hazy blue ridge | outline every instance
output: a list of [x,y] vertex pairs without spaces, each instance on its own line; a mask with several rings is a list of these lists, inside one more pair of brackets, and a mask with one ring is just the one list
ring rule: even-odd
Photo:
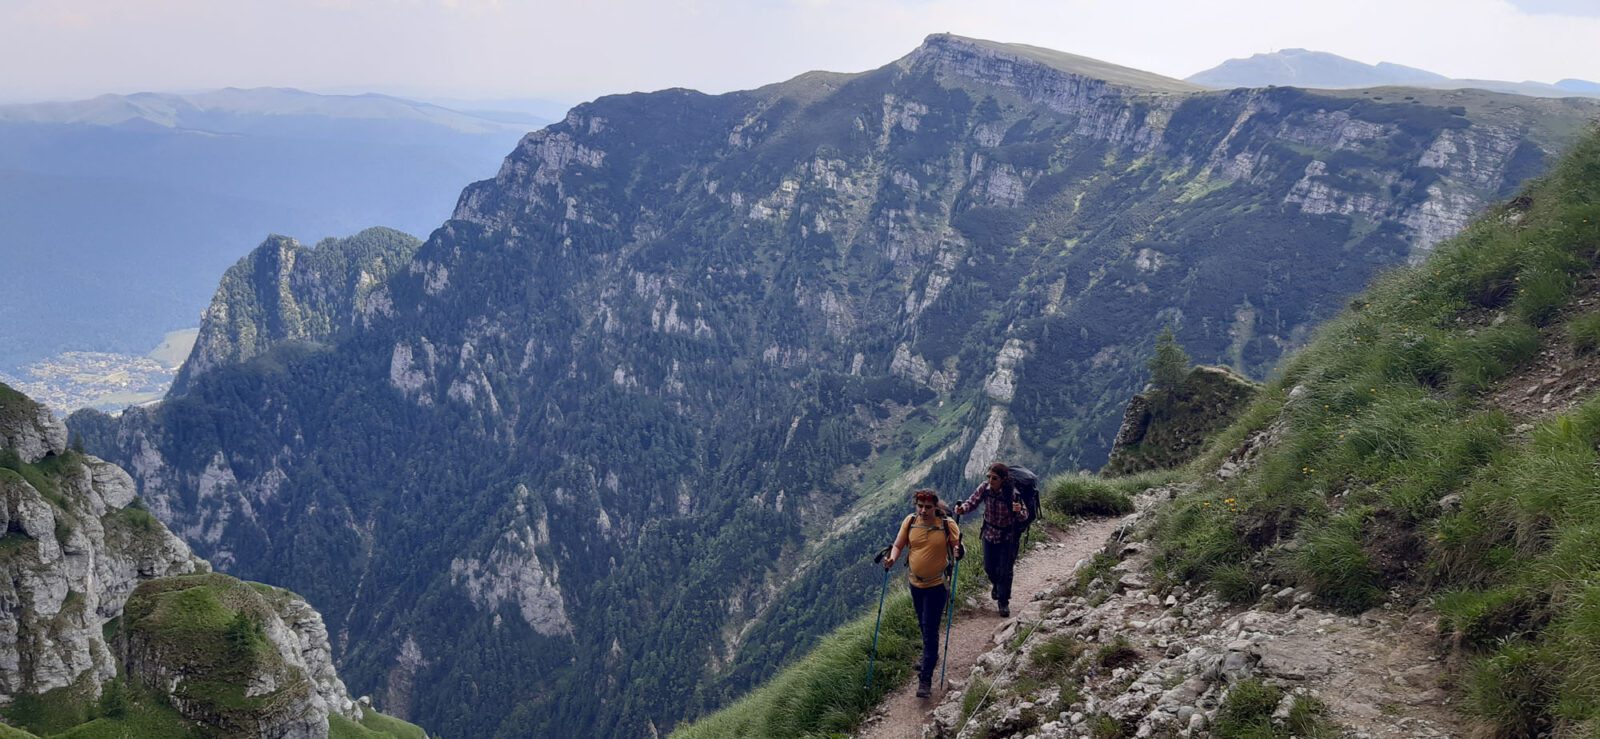
[[936,35],[901,61],[858,75],[814,73],[756,90],[712,96],[686,90],[602,97],[519,142],[494,178],[464,188],[454,213],[380,289],[388,307],[325,344],[289,343],[199,376],[181,397],[118,418],[81,412],[69,424],[89,451],[131,464],[154,511],[228,571],[294,588],[322,607],[350,688],[444,736],[647,735],[724,704],[803,652],[874,597],[870,557],[916,483],[963,494],[971,466],[1002,456],[1047,474],[1101,466],[1158,330],[1171,323],[1190,357],[1258,379],[1382,270],[1423,254],[1484,206],[1543,170],[1600,106],[1480,93],[1436,93],[1408,100],[1290,89],[1195,92],[1180,82],[1051,51]]
[[321,96],[290,90],[227,90],[187,97],[168,95],[107,96],[84,102],[0,106],[0,256],[12,281],[0,300],[0,368],[13,368],[64,350],[114,351],[141,354],[157,344],[165,331],[196,325],[220,274],[269,232],[297,234],[311,242],[381,224],[425,235],[448,214],[462,185],[494,173],[505,153],[528,128],[383,96]]
[[1553,84],[1533,81],[1511,81],[1451,78],[1429,71],[1387,62],[1371,65],[1329,53],[1296,48],[1232,59],[1184,79],[1189,82],[1214,88],[1262,87],[1272,85],[1324,89],[1353,89],[1391,86],[1454,89],[1472,88],[1514,94],[1544,97],[1582,96],[1600,97],[1600,84],[1576,79],[1564,79]]

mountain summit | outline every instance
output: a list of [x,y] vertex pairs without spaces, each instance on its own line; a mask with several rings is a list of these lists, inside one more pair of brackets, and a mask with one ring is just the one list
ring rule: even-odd
[[1273,85],[1329,89],[1359,88],[1392,85],[1410,85],[1421,86],[1449,81],[1447,77],[1429,71],[1383,62],[1376,65],[1370,65],[1330,53],[1295,48],[1253,55],[1246,59],[1231,59],[1213,68],[1191,75],[1186,81],[1211,88],[1258,87]]
[[464,188],[452,217],[366,297],[360,321],[315,350],[293,343],[199,373],[181,397],[115,418],[84,412],[69,421],[89,450],[130,464],[152,509],[219,567],[291,587],[325,608],[342,675],[359,691],[447,736],[647,736],[731,700],[865,604],[877,582],[866,557],[903,512],[908,489],[927,484],[953,498],[996,457],[1048,472],[1103,464],[1154,336],[1169,324],[1189,356],[1258,378],[1382,269],[1425,253],[1483,206],[1537,173],[1600,105],[1466,93],[1413,102],[1282,88],[1219,92],[1047,50],[938,35],[902,59],[860,74],[813,73],[758,89],[713,96],[683,89],[603,97],[522,138],[493,177]]

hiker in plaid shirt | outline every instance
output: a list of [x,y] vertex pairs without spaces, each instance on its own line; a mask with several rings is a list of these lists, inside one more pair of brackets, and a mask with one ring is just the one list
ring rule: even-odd
[[1007,465],[997,462],[990,466],[986,481],[977,488],[971,497],[955,506],[956,514],[963,515],[984,504],[984,521],[981,533],[985,570],[992,583],[991,597],[997,601],[999,615],[1009,618],[1009,605],[1015,561],[1018,553],[1019,535],[1028,519],[1029,511],[1017,494]]

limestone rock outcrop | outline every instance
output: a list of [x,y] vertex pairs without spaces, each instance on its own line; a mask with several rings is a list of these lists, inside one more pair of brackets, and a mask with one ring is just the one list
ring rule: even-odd
[[273,739],[324,739],[328,736],[330,712],[355,721],[362,714],[333,670],[326,630],[319,615],[305,601],[292,593],[260,584],[247,583],[217,572],[152,580],[141,584],[129,600],[119,644],[130,677],[148,688],[163,691],[184,717],[229,736],[267,737]]
[[326,239],[309,248],[286,236],[273,235],[232,266],[224,275],[203,317],[197,341],[175,380],[172,395],[182,395],[197,376],[224,365],[247,360],[285,341],[322,341],[372,315],[385,313],[390,298],[380,289],[389,275],[408,261],[422,242],[404,233],[386,228],[371,228],[344,239]]
[[94,700],[119,672],[148,691],[163,695],[186,718],[222,736],[324,739],[330,734],[330,714],[359,722],[368,710],[354,702],[335,669],[327,629],[320,614],[304,598],[284,590],[215,573],[142,504],[132,478],[118,466],[68,448],[65,427],[44,407],[0,384],[0,604],[0,708],[20,698],[71,687],[74,700]]
[[1129,402],[1106,465],[1103,470],[1106,475],[1130,474],[1147,470],[1175,468],[1195,457],[1212,433],[1227,426],[1253,399],[1258,389],[1255,383],[1224,367],[1198,366],[1191,369],[1180,386],[1170,389],[1151,389],[1136,395]]
[[148,578],[204,571],[210,568],[135,501],[133,480],[117,466],[66,449],[65,428],[43,407],[0,384],[6,405],[0,428],[0,522],[4,531],[0,541],[0,666],[0,704],[23,694],[37,694],[86,680],[96,695],[100,684],[116,676],[116,663],[102,628],[119,613],[137,583]]
[[67,427],[44,406],[36,403],[7,386],[0,384],[0,448],[13,450],[25,463],[33,463],[50,454],[60,454],[66,451],[68,440]]

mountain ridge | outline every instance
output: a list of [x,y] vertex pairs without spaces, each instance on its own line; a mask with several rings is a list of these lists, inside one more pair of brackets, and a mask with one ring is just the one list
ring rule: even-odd
[[273,235],[227,270],[203,317],[198,337],[172,384],[169,395],[181,395],[196,376],[219,365],[242,362],[286,341],[327,341],[353,326],[363,314],[379,308],[364,303],[370,291],[407,262],[422,242],[414,237],[391,229],[373,227],[343,239],[325,239],[309,248],[290,237]]
[[1564,79],[1555,83],[1452,78],[1427,70],[1386,62],[1371,65],[1327,52],[1293,48],[1228,60],[1214,67],[1186,77],[1184,81],[1212,88],[1259,87],[1274,85],[1324,89],[1354,89],[1384,87],[1418,87],[1436,89],[1482,89],[1495,92],[1541,97],[1600,96],[1600,84],[1584,80]]
[[227,88],[198,93],[141,92],[122,95],[106,94],[83,100],[30,103],[0,104],[0,122],[15,123],[126,126],[138,120],[161,128],[184,129],[198,132],[231,133],[239,131],[240,122],[223,117],[251,115],[298,116],[384,120],[403,120],[439,126],[461,133],[476,134],[523,130],[522,123],[505,123],[431,104],[378,93],[325,95],[287,87]]
[[899,509],[905,483],[965,489],[969,469],[1001,456],[1047,470],[1100,464],[1154,334],[1171,322],[1190,355],[1258,376],[1379,270],[1426,251],[1483,203],[1534,173],[1569,136],[1582,104],[1515,101],[1499,108],[1392,103],[1285,89],[1186,93],[1143,90],[1085,77],[979,45],[937,39],[920,52],[860,75],[803,75],[790,85],[713,96],[682,90],[600,97],[519,142],[493,178],[463,188],[454,215],[372,296],[386,308],[328,348],[283,345],[258,358],[206,372],[184,396],[113,419],[85,413],[70,422],[89,448],[128,462],[156,512],[218,562],[287,583],[326,605],[348,680],[450,736],[551,731],[642,734],[726,702],[859,606],[874,577],[860,555]]

